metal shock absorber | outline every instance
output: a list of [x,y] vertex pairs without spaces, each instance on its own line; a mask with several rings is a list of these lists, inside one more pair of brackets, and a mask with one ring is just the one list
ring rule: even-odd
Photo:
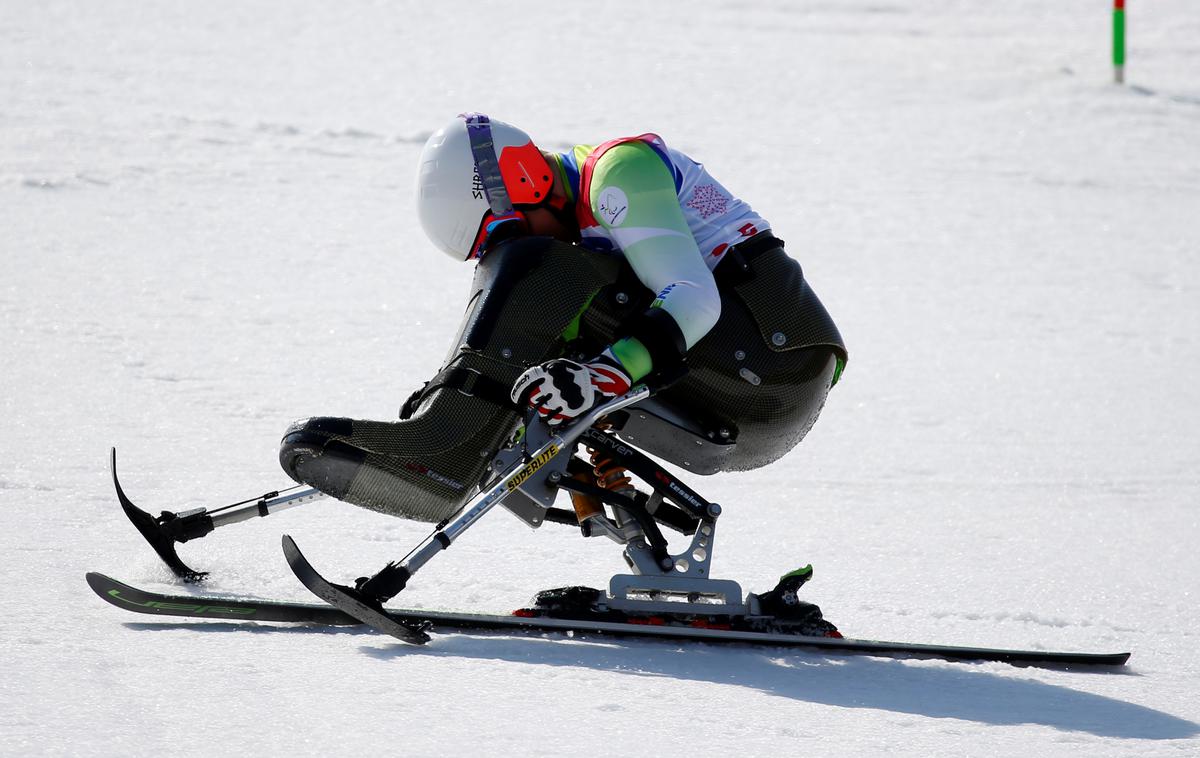
[[[644,537],[644,531],[637,520],[619,505],[610,503],[614,517],[609,518],[603,501],[594,495],[572,490],[570,494],[575,513],[584,536],[604,535],[621,544],[627,544],[632,540]],[[633,500],[638,494],[627,471],[604,453],[589,447],[587,451],[590,456],[592,471],[578,470],[571,477],[584,484],[592,485],[617,495]]]
[[[593,468],[592,473],[597,486],[613,493],[631,498],[636,497],[637,491],[627,470],[622,466],[614,461],[603,452],[589,448],[587,449]],[[621,530],[631,536],[640,536],[642,532],[635,519],[620,506],[613,505],[614,522]],[[627,525],[637,529],[631,533],[625,529]]]

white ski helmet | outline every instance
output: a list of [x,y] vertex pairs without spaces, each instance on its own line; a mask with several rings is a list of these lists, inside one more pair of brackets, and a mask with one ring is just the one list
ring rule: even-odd
[[482,114],[463,114],[428,138],[420,156],[417,183],[417,214],[425,233],[437,247],[457,260],[471,260],[483,255],[490,233],[505,222],[524,222],[525,217],[514,205],[536,205],[548,200],[553,183],[550,167],[529,136],[520,129]]

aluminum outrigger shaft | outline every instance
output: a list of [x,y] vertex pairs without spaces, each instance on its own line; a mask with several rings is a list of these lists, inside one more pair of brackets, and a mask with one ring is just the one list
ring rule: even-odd
[[447,548],[464,532],[541,469],[565,451],[570,454],[577,439],[602,417],[647,399],[651,393],[649,386],[641,385],[624,395],[596,408],[565,429],[561,430],[525,456],[526,460],[509,468],[493,486],[475,496],[453,520],[440,526],[399,562],[393,562],[358,586],[357,591],[364,599],[381,604],[403,590],[412,575],[439,553]]

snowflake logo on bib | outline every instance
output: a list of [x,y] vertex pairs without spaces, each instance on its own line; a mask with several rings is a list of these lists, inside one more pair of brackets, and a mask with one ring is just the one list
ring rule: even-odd
[[713,184],[704,184],[696,187],[690,200],[686,203],[687,207],[695,209],[703,219],[707,219],[711,216],[726,212],[730,198],[723,193]]

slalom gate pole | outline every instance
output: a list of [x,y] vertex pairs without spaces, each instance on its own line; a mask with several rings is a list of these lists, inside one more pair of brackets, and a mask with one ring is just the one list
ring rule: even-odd
[[1125,0],[1114,0],[1113,13],[1113,35],[1112,56],[1114,68],[1114,81],[1118,84],[1124,84],[1125,44]]

